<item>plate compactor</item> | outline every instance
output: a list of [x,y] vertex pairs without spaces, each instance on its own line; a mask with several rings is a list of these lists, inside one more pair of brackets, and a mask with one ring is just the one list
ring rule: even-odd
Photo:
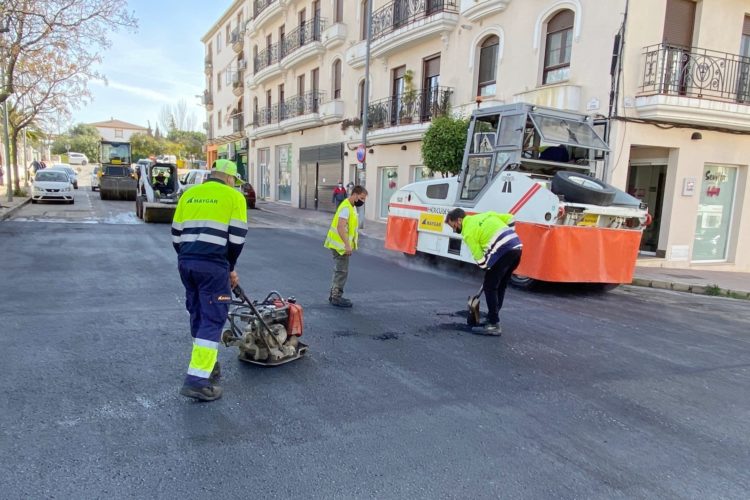
[[293,297],[285,299],[276,291],[271,291],[263,301],[251,301],[239,286],[232,289],[236,299],[232,301],[222,339],[225,346],[237,346],[239,350],[239,360],[262,366],[278,366],[299,359],[305,355],[308,346],[299,340],[303,329],[303,310]]

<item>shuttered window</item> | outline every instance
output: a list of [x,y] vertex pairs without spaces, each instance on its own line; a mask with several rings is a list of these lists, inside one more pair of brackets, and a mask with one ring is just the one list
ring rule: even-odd
[[663,39],[664,43],[672,46],[689,47],[692,45],[696,3],[690,0],[667,0]]

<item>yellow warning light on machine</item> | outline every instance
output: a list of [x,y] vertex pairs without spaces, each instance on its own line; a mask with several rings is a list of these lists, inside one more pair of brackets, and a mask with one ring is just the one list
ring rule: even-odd
[[442,233],[443,231],[444,215],[437,213],[420,213],[419,220],[419,230],[424,231],[429,231]]

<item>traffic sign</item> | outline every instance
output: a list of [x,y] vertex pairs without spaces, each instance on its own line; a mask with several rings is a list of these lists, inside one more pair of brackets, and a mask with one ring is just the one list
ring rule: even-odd
[[357,161],[361,163],[364,163],[366,158],[366,148],[364,144],[360,144],[357,149],[356,154]]

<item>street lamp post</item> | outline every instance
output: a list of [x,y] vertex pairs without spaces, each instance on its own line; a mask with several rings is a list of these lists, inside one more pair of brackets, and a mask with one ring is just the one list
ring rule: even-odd
[[[371,57],[370,52],[371,46],[372,24],[372,0],[367,0],[364,15],[365,15],[366,37],[365,75],[363,104],[362,127],[362,143],[363,147],[367,148],[369,109],[370,77],[370,61]],[[366,172],[366,155],[362,162],[362,169]]]

